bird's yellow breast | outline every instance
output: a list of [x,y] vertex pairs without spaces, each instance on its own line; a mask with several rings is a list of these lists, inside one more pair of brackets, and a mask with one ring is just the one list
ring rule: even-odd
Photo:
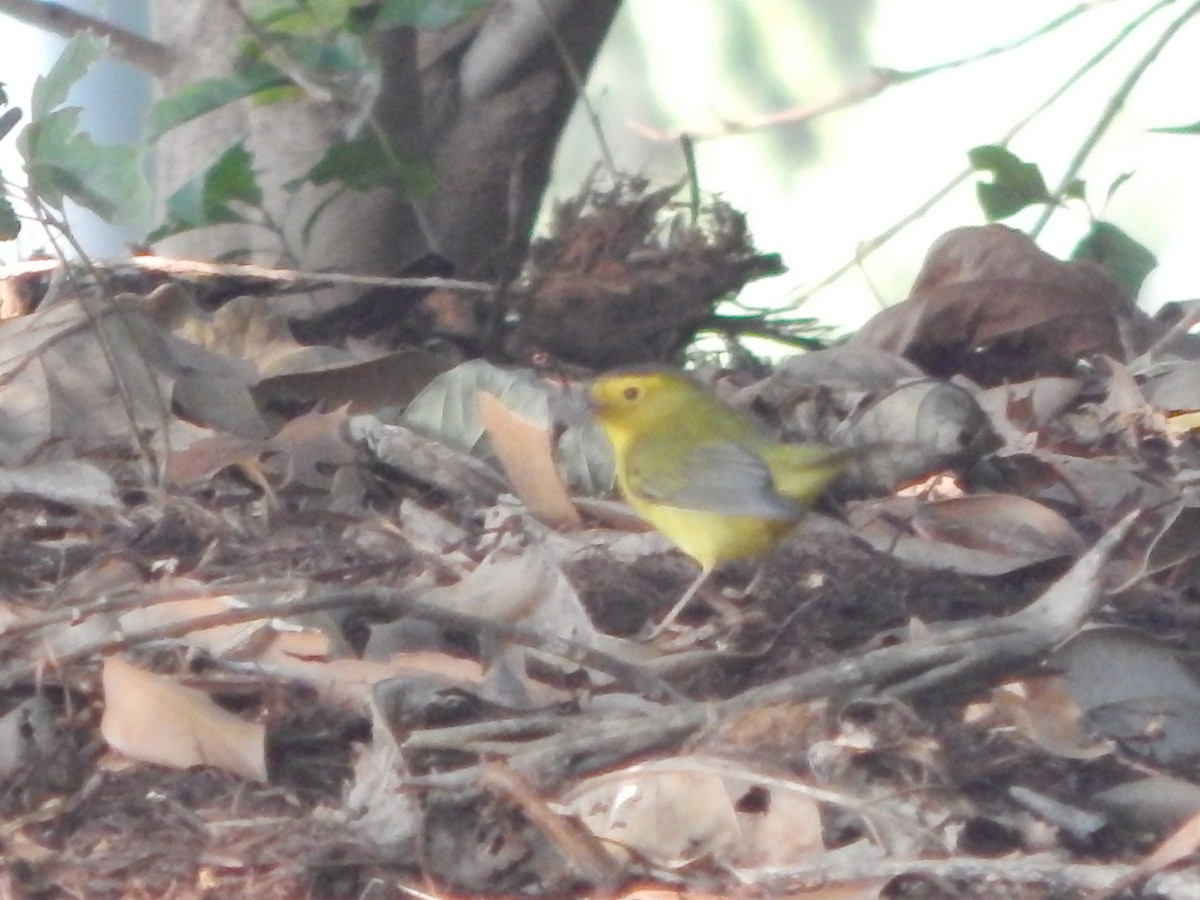
[[619,471],[618,480],[622,494],[633,508],[678,548],[698,562],[707,571],[725,562],[756,556],[766,552],[796,525],[796,520],[769,519],[750,516],[734,516],[724,513],[668,506],[657,502],[647,502],[628,486]]

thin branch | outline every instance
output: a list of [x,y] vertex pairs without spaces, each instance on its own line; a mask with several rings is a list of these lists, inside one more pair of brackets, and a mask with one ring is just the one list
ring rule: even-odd
[[839,886],[888,881],[906,876],[986,884],[1007,884],[1014,893],[1022,893],[1018,887],[1039,888],[1038,896],[1065,896],[1085,890],[1100,890],[1136,870],[1127,864],[1064,863],[1062,859],[1051,854],[1040,855],[1016,859],[983,859],[965,856],[954,856],[943,859],[877,859],[831,860],[818,854],[816,860],[778,868],[765,873],[751,883],[770,892],[791,895],[818,887],[824,891],[833,891]]
[[[143,353],[134,354],[150,384],[155,385],[154,396],[161,416],[164,453],[157,461],[148,437],[139,426],[126,369],[119,365],[112,339],[102,326],[104,320],[115,322],[117,327],[122,328],[133,346],[138,346],[134,330],[129,324],[126,311],[121,308],[107,283],[86,253],[66,221],[54,217],[41,197],[31,189],[26,191],[25,198],[44,230],[60,262],[66,260],[66,254],[55,235],[59,234],[77,254],[84,269],[93,277],[97,292],[105,303],[93,304],[88,290],[76,284],[76,301],[91,325],[98,346],[109,370],[122,408],[129,423],[131,440],[146,465],[157,470],[155,482],[161,484],[170,452],[169,431],[165,426],[170,418],[170,405],[154,377],[153,368]],[[75,282],[72,267],[63,266],[61,270],[69,281]]]
[[[257,605],[237,607],[135,631],[110,635],[55,656],[54,663],[61,668],[147,643],[184,637],[193,632],[331,609],[370,608],[418,617],[449,627],[464,629],[491,639],[529,647],[596,670],[626,682],[649,699],[657,701],[679,701],[680,693],[646,667],[533,627],[512,623],[498,622],[425,602],[402,591],[385,588],[363,588],[349,589],[312,586],[298,590],[294,579],[281,579],[281,598]],[[37,659],[18,662],[0,670],[0,691],[33,678],[45,663]],[[264,592],[262,585],[251,585],[251,591],[260,597]],[[214,586],[213,593],[230,594],[230,589]],[[176,595],[169,595],[150,602],[170,602]],[[153,599],[156,592],[148,590],[147,595]]]
[[[860,266],[864,258],[884,245],[905,228],[923,216],[960,185],[976,173],[974,169],[966,168],[958,173],[913,210],[883,231],[859,245],[855,257],[800,293],[793,295],[791,305],[796,306]],[[995,143],[1004,147],[1034,119],[1054,104],[1084,76],[1103,61],[1143,23],[1161,9],[1171,4],[1174,0],[1160,0],[1121,28],[1117,35],[1086,61],[1032,111],[1020,120]]]
[[587,117],[596,139],[599,149],[611,176],[615,177],[617,172],[615,159],[603,130],[600,118],[586,90],[586,81],[570,52],[570,49],[560,33],[551,11],[547,8],[545,0],[538,0],[539,6],[545,19],[547,32],[557,51],[565,71],[575,90],[577,100]]
[[[1128,73],[1116,92],[1112,95],[1091,131],[1081,144],[1063,176],[1059,186],[1051,196],[1061,198],[1069,186],[1076,178],[1087,160],[1124,106],[1133,90],[1148,68],[1158,57],[1180,29],[1200,12],[1200,2],[1190,7],[1164,30],[1158,39]],[[1057,208],[1057,204],[1048,204],[1029,234],[1036,239]]]
[[164,76],[173,64],[175,57],[173,52],[165,45],[129,31],[104,20],[73,10],[58,3],[33,0],[0,0],[0,12],[68,39],[81,32],[89,31],[109,40],[111,50],[115,56],[155,76]]
[[866,79],[840,94],[818,101],[739,121],[723,121],[719,127],[704,131],[700,130],[662,132],[637,123],[631,125],[633,130],[651,140],[673,143],[686,135],[696,142],[745,133],[780,124],[807,122],[826,114],[855,105],[879,95],[889,88],[1015,50],[1054,31],[1095,6],[1112,0],[1086,0],[1030,33],[1007,43],[990,47],[978,53],[913,70],[898,70],[882,67],[872,69]]
[[[306,271],[244,264],[216,263],[169,257],[144,255],[108,265],[97,265],[98,269],[117,269],[125,266],[177,276],[202,276],[236,278],[305,287],[341,284],[370,286],[425,288],[436,288],[484,293],[491,291],[493,286],[489,283],[434,277],[411,278],[359,275],[347,273]],[[0,279],[53,271],[63,264],[57,260],[32,260],[0,267]]]

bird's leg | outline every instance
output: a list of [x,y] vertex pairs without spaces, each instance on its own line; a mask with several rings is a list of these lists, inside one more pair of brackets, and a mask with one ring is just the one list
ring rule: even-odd
[[766,569],[766,564],[765,560],[759,560],[756,565],[755,572],[750,582],[743,589],[732,595],[736,600],[742,600],[753,595],[761,585],[764,580]]
[[683,595],[668,612],[661,622],[652,628],[647,637],[652,638],[660,634],[666,629],[670,627],[687,606],[699,589],[708,579],[712,573],[713,569],[705,568]]

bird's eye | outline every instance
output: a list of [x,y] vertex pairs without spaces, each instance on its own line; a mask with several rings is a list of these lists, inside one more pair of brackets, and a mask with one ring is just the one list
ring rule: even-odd
[[641,389],[636,386],[629,386],[624,389],[623,394],[624,398],[629,401],[635,401],[641,394]]

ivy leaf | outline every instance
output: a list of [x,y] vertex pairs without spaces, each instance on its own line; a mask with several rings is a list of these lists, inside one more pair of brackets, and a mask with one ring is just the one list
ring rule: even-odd
[[974,148],[968,154],[972,167],[978,171],[992,173],[992,182],[980,182],[976,186],[979,203],[989,221],[1006,218],[1033,204],[1053,202],[1037,165],[1023,161],[1002,146],[987,145]]
[[19,108],[12,108],[0,115],[0,140],[12,130],[22,117],[22,110]]
[[99,145],[86,133],[78,131],[80,108],[66,106],[30,122],[18,137],[18,146],[23,156],[30,190],[51,206],[61,210],[65,196],[108,221],[141,229],[149,218],[152,199],[150,189],[142,170],[142,153],[131,145]]
[[1079,178],[1074,178],[1063,188],[1063,198],[1070,200],[1080,200],[1082,201],[1086,199],[1086,184],[1084,180]]
[[251,59],[240,64],[232,77],[205,79],[191,84],[180,91],[155,103],[147,117],[147,139],[153,141],[169,130],[237,100],[291,85],[291,80],[276,67],[260,59]]
[[1152,252],[1115,225],[1104,221],[1096,221],[1074,249],[1070,258],[1077,260],[1089,260],[1098,264],[1107,270],[1136,298],[1146,277],[1157,266],[1158,261]]
[[299,0],[299,6],[310,18],[315,28],[330,31],[338,30],[344,27],[356,4],[356,0]]
[[75,35],[68,43],[49,71],[36,79],[31,97],[31,117],[35,120],[40,119],[65,102],[71,89],[107,49],[107,42],[84,31]]
[[141,151],[130,145],[98,145],[89,134],[79,131],[80,109],[62,106],[74,85],[100,57],[107,43],[82,32],[71,39],[48,73],[38,78],[32,91],[31,120],[18,135],[17,144],[24,160],[29,189],[48,205],[61,210],[65,198],[69,198],[110,222],[143,228],[150,215],[151,193],[143,172]]
[[6,196],[0,193],[0,240],[6,241],[15,239],[19,233],[21,224],[15,210]]
[[148,240],[153,242],[178,233],[212,225],[247,221],[247,217],[231,204],[240,203],[259,209],[262,203],[262,192],[252,168],[253,157],[241,142],[226,151],[206,170],[187,182],[166,200],[166,221],[151,233]]
[[492,0],[384,0],[379,5],[373,24],[377,28],[397,26],[409,26],[419,29],[434,30],[444,28],[457,22],[489,4]]
[[372,134],[334,145],[303,177],[317,186],[335,182],[350,190],[367,191],[377,187],[384,187],[414,196],[421,196],[432,190],[434,183],[432,168],[426,160],[391,152]]
[[1134,175],[1133,171],[1128,171],[1119,174],[1110,185],[1107,191],[1106,198],[1106,203],[1112,200],[1113,196],[1120,187]]

